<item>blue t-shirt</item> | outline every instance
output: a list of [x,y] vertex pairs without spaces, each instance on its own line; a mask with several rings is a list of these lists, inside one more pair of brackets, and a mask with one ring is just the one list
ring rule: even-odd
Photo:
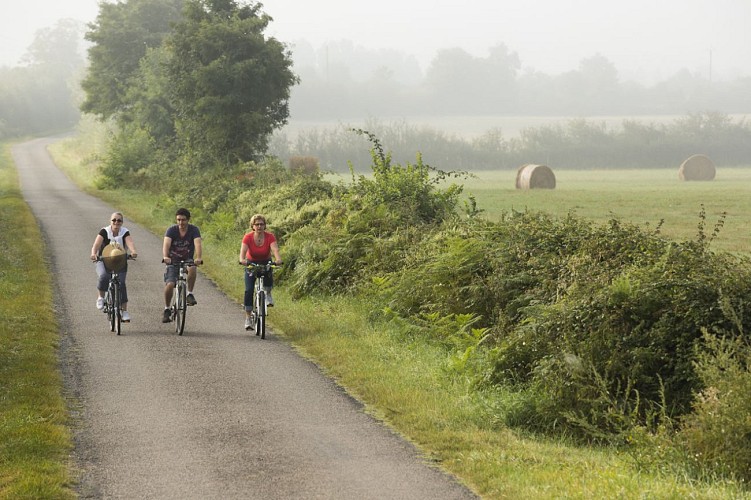
[[190,224],[187,227],[187,231],[184,237],[180,236],[179,226],[175,224],[167,229],[165,236],[172,239],[169,253],[169,257],[174,261],[186,260],[193,259],[195,248],[194,240],[201,237],[200,231],[198,227]]

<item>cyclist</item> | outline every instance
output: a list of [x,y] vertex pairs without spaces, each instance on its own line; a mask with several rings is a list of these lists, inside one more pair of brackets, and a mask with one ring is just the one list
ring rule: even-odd
[[[170,265],[173,261],[178,262],[192,259],[196,265],[202,264],[202,241],[200,231],[198,227],[189,223],[191,216],[190,211],[185,208],[180,208],[175,212],[176,224],[169,227],[166,231],[163,243],[163,262],[167,265],[164,277],[165,284],[164,293],[165,308],[163,315],[162,322],[167,323],[171,321],[170,314],[170,306],[178,273],[177,269]],[[196,279],[196,270],[194,266],[189,266],[188,271],[187,286],[188,290],[187,305],[192,306],[197,304],[193,291]]]
[[[266,219],[261,213],[251,216],[250,223],[250,232],[244,235],[241,246],[239,256],[239,263],[246,266],[251,262],[261,264],[266,264],[272,262],[272,253],[277,266],[282,264],[277,241],[274,234],[266,231]],[[245,277],[244,309],[246,314],[245,325],[246,330],[252,326],[250,317],[253,306],[253,293],[255,282],[253,274],[246,270]],[[273,286],[273,276],[270,270],[264,281],[266,296],[266,306],[274,306],[271,290]]]
[[[111,216],[110,224],[100,229],[91,248],[91,260],[96,261],[101,258],[103,251],[108,245],[112,245],[120,249],[129,251],[132,258],[136,258],[137,254],[134,242],[129,230],[123,226],[123,213],[114,211]],[[104,296],[108,286],[110,274],[104,261],[100,260],[96,264],[96,270],[98,277],[97,287],[98,295],[96,302],[96,308],[102,310],[104,306]],[[118,272],[122,293],[121,300],[122,322],[130,322],[130,315],[127,309],[128,300],[126,284],[127,266],[127,256],[122,267]]]

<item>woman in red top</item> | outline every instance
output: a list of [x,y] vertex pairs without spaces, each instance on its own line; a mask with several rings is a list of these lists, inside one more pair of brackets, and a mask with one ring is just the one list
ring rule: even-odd
[[[243,237],[239,257],[240,264],[247,266],[249,262],[264,264],[271,262],[273,253],[273,263],[277,265],[282,264],[277,241],[274,234],[266,231],[266,218],[259,213],[250,218],[250,232]],[[255,277],[246,271],[245,278],[244,308],[246,313],[246,328],[250,327],[250,314],[252,310],[252,301]],[[270,270],[264,280],[267,306],[273,306],[273,299],[271,293],[273,285],[273,276]]]

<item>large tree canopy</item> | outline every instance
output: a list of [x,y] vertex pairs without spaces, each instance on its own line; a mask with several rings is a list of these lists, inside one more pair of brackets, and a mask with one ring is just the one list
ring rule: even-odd
[[170,56],[166,66],[180,136],[192,148],[211,152],[215,158],[223,157],[226,161],[249,160],[266,150],[268,139],[274,129],[286,123],[289,114],[288,103],[291,86],[298,81],[291,69],[292,62],[290,53],[282,43],[273,38],[266,38],[263,33],[272,19],[260,11],[261,4],[241,5],[233,0],[187,0],[184,19],[177,24],[165,43]]
[[93,44],[89,49],[90,68],[87,75],[81,84],[86,96],[81,107],[83,111],[95,114],[103,118],[107,118],[121,111],[129,105],[126,96],[139,70],[139,64],[149,48],[158,48],[169,31],[171,24],[180,19],[184,0],[128,0],[115,3],[102,2],[96,21],[90,25],[85,38]]

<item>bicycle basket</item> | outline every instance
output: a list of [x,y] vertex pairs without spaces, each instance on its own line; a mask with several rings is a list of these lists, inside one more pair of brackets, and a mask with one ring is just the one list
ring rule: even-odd
[[127,255],[124,249],[118,245],[112,243],[104,247],[102,254],[102,260],[104,263],[106,269],[111,272],[119,272],[126,266]]

